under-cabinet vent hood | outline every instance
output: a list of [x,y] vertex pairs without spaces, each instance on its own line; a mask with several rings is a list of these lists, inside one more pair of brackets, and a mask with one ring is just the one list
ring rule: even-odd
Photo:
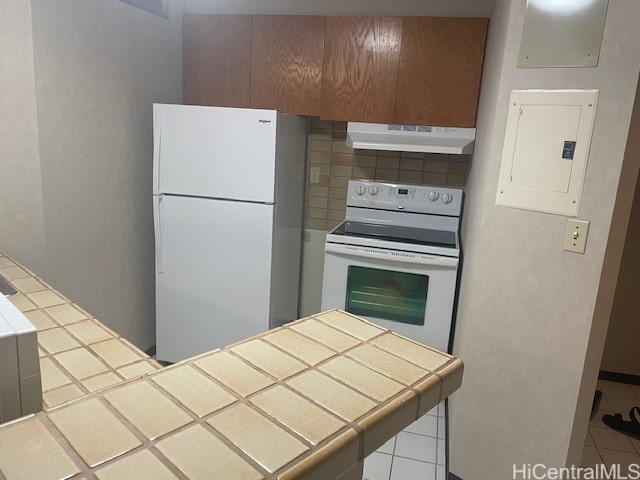
[[471,154],[473,151],[476,128],[439,127],[410,125],[359,123],[349,121],[347,131],[347,146],[358,149],[384,150],[452,154]]

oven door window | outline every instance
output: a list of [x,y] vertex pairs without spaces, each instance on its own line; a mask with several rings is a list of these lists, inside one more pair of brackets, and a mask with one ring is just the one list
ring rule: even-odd
[[354,314],[416,325],[424,325],[429,279],[427,275],[384,270],[357,266],[349,266],[346,297],[346,310]]

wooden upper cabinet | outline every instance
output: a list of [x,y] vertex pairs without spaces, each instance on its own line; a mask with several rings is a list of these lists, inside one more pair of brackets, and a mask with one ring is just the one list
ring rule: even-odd
[[185,104],[241,107],[250,107],[251,55],[251,17],[247,15],[185,15],[183,20],[184,32],[184,100]]
[[191,104],[276,109],[284,113],[317,116],[332,120],[466,127],[475,126],[488,23],[484,18],[410,17],[353,17],[234,15],[184,15],[184,103]]
[[322,117],[333,120],[358,121],[384,123],[394,121],[396,89],[402,30],[402,17],[327,17],[326,22],[323,78],[322,83]]
[[321,16],[279,16],[253,15],[252,20],[251,94],[251,107],[258,108],[276,109],[286,113],[305,115],[319,115],[321,102],[322,68],[325,31],[325,18]]
[[464,127],[474,127],[475,125],[487,30],[488,19],[475,18],[405,17],[403,21],[402,48],[399,71],[395,117],[395,123],[402,123]]

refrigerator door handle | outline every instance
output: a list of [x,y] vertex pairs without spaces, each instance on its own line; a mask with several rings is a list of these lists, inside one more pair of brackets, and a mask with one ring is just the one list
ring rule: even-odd
[[156,269],[157,273],[164,273],[164,258],[162,244],[162,235],[161,222],[160,205],[164,196],[154,196],[153,208],[154,220],[155,247],[156,265]]
[[153,137],[154,143],[153,166],[153,170],[152,174],[153,178],[153,194],[160,194],[160,167],[162,136],[162,105],[158,105],[154,104],[153,109]]

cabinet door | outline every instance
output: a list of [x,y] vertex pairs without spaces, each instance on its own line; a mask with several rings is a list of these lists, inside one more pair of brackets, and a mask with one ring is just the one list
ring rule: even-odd
[[402,17],[327,17],[326,24],[323,80],[322,85],[322,117],[333,120],[361,121],[378,123],[393,122],[394,114],[402,24]]
[[474,18],[405,17],[403,21],[402,46],[399,71],[395,116],[395,123],[465,127],[474,127],[475,123],[487,30],[488,19]]
[[251,18],[247,15],[185,15],[183,20],[184,36],[184,100],[185,104],[237,107],[250,107],[251,32]]
[[320,110],[325,18],[320,16],[281,16],[253,15],[252,20],[251,98],[251,107],[256,108],[276,109],[284,113],[307,115],[319,115]]

